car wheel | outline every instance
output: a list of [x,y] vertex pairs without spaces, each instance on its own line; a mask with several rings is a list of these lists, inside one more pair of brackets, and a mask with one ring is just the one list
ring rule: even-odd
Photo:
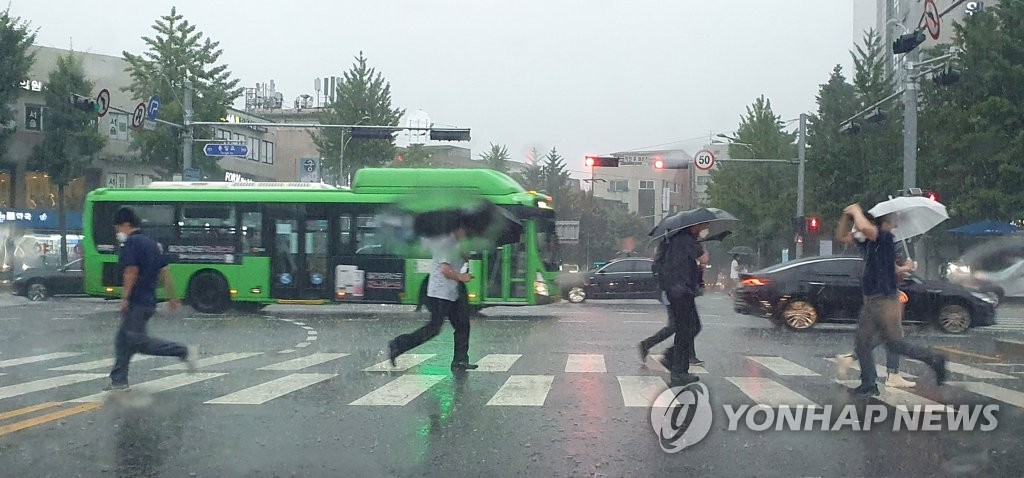
[[946,333],[959,334],[965,333],[969,329],[971,322],[971,316],[967,308],[960,304],[946,304],[940,309],[937,323],[940,329]]
[[790,328],[794,330],[805,330],[810,328],[818,322],[818,313],[812,304],[803,300],[793,300],[788,302],[782,313],[782,321]]
[[194,276],[190,281],[187,295],[189,304],[199,312],[217,314],[222,313],[227,310],[231,303],[227,283],[224,277],[219,273],[211,271],[204,271]]
[[586,299],[586,292],[583,287],[573,286],[567,293],[567,297],[570,303],[583,303]]
[[32,301],[46,301],[50,296],[48,289],[44,283],[40,282],[34,282],[29,284],[26,290],[26,297]]

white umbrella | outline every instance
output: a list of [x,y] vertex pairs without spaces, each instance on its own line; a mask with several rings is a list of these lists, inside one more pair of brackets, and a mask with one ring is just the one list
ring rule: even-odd
[[926,197],[912,196],[910,197],[896,197],[880,203],[867,212],[877,218],[882,216],[893,215],[893,221],[896,227],[893,231],[896,241],[902,241],[923,234],[949,218],[945,205]]

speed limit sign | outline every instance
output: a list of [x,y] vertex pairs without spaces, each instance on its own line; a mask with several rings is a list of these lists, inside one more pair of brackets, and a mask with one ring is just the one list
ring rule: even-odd
[[714,167],[716,160],[712,151],[706,150],[701,150],[694,156],[694,164],[697,169],[704,171],[708,171]]

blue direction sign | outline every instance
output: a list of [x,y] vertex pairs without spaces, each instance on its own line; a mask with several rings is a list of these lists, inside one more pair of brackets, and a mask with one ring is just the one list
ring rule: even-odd
[[204,152],[206,156],[233,156],[244,157],[248,155],[248,148],[246,145],[238,144],[207,144],[204,148]]

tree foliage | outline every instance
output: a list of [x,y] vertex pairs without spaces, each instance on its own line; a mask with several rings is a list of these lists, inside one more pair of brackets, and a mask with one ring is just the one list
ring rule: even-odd
[[29,70],[34,61],[34,56],[30,49],[35,40],[35,32],[28,22],[10,14],[9,5],[0,15],[0,52],[4,52],[0,57],[0,157],[5,149],[5,144],[13,130],[3,127],[14,122],[18,119],[16,113],[11,107],[22,93],[21,82],[27,79]]
[[566,189],[558,199],[554,201],[557,219],[580,222],[579,243],[561,246],[560,255],[563,262],[589,265],[591,262],[611,260],[623,247],[623,242],[633,237],[639,254],[650,254],[645,246],[649,243],[647,235],[651,227],[636,214],[630,213],[622,203],[595,198],[585,191]]
[[543,173],[543,178],[544,190],[558,200],[569,184],[570,175],[566,168],[563,157],[557,153],[557,149],[553,147],[549,153],[545,156],[545,161],[542,169]]
[[[179,124],[184,123],[184,110],[182,102],[185,79],[191,80],[195,91],[193,98],[194,121],[217,121],[226,116],[226,110],[242,93],[238,79],[232,79],[226,65],[218,63],[223,52],[219,47],[220,43],[207,38],[172,7],[169,15],[161,16],[152,27],[156,35],[142,37],[149,49],[140,55],[123,52],[132,81],[126,89],[136,101],[144,102],[154,95],[159,97],[161,104],[158,115],[160,119]],[[159,125],[154,131],[140,130],[133,134],[133,145],[139,152],[141,162],[153,166],[161,176],[167,177],[183,169],[181,130]],[[202,168],[207,174],[214,176],[221,170],[214,159],[205,157],[201,152],[203,144],[198,142],[193,152],[193,166]],[[214,128],[196,128],[194,134],[195,138],[213,138]]]
[[479,158],[487,168],[504,173],[508,173],[509,167],[509,161],[511,161],[511,157],[506,146],[497,144],[491,143],[490,148],[487,152],[481,154]]
[[[321,124],[335,124],[387,126],[397,126],[404,113],[404,109],[393,108],[390,85],[379,71],[369,66],[367,59],[361,51],[349,70],[343,73],[342,82],[337,86],[336,99],[326,109],[320,120]],[[394,139],[355,139],[339,129],[327,129],[317,134],[314,139],[324,161],[325,175],[337,177],[338,158],[343,159],[344,177],[351,177],[359,168],[384,166],[395,158]]]

